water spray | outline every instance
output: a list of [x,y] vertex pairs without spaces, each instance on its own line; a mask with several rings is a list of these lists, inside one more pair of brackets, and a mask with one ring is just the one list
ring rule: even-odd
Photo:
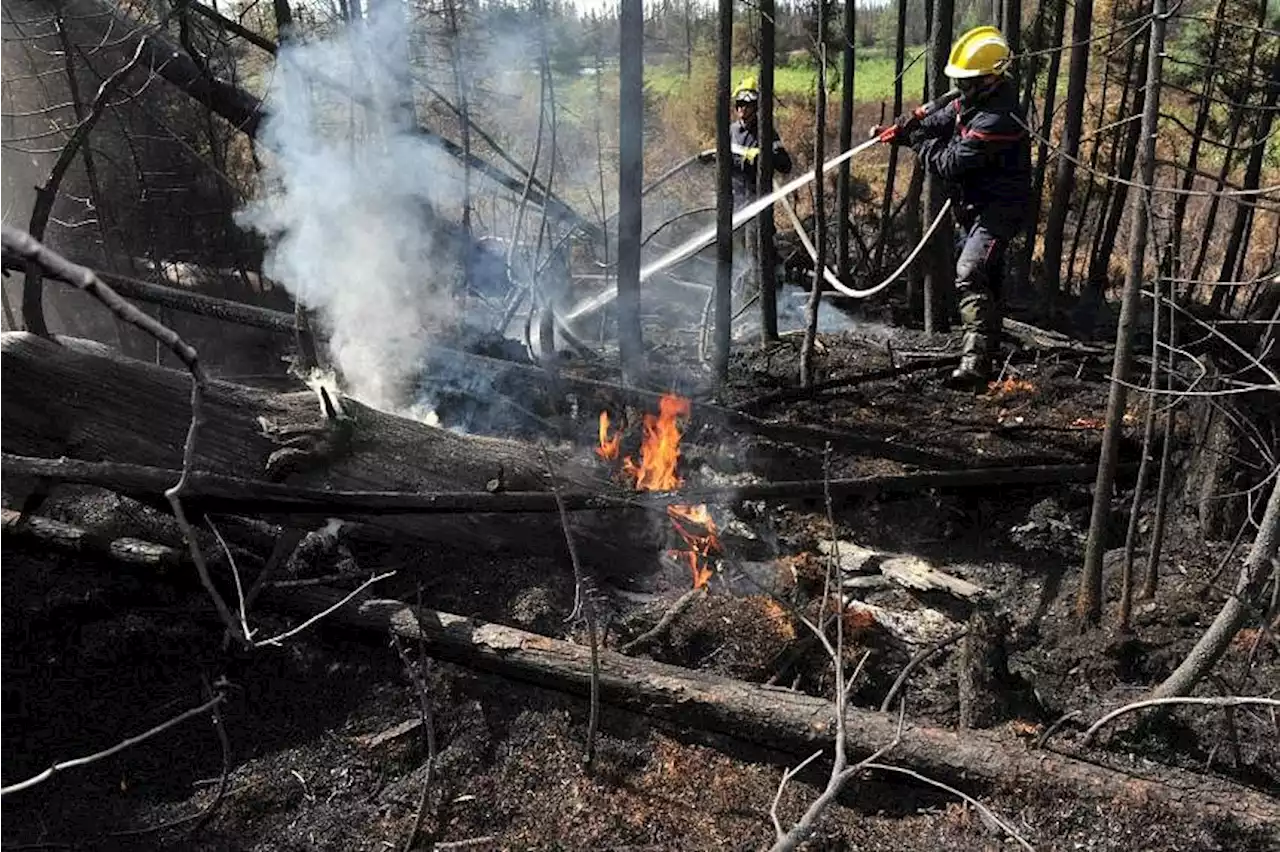
[[[820,170],[824,175],[872,146],[892,140],[898,134],[910,132],[925,118],[948,105],[962,94],[958,89],[952,89],[940,97],[917,108],[882,132],[825,162]],[[641,268],[639,278],[642,283],[670,267],[691,257],[715,241],[718,227],[713,225],[674,249],[658,260]],[[814,170],[807,169],[805,173],[735,212],[730,230],[736,231],[782,198],[804,187],[814,180],[816,175]],[[611,303],[617,296],[616,289],[611,288],[578,305],[564,317],[567,322],[571,322],[596,311]]]

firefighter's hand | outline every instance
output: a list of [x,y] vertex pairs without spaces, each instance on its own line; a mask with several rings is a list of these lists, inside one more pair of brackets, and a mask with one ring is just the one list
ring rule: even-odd
[[716,159],[716,149],[709,149],[701,152],[697,155],[697,158],[700,163],[706,164],[714,162]]
[[758,157],[760,152],[759,147],[750,147],[742,151],[742,159],[745,164],[749,165],[753,165]]

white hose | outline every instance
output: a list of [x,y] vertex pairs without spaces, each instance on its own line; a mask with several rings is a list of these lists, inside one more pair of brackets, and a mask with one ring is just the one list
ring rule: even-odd
[[[909,266],[927,243],[951,207],[951,200],[947,199],[938,214],[915,247],[899,267],[883,281],[867,289],[856,289],[844,285],[828,266],[823,265],[823,278],[835,291],[852,298],[867,298],[880,292],[894,282]],[[784,198],[781,203],[791,220],[800,240],[813,262],[817,265],[817,253],[790,201]]]
[[[719,225],[713,225],[674,249],[658,260],[640,270],[639,278],[642,283],[660,272],[694,255],[717,239]],[[798,190],[814,180],[815,170],[806,170],[802,175],[735,212],[731,224],[731,231],[735,231],[756,217],[778,200]],[[579,304],[565,316],[565,320],[571,322],[602,308],[612,302],[617,296],[616,288],[610,288],[596,296]],[[879,143],[879,138],[873,137],[823,163],[822,172],[827,173],[864,150]]]

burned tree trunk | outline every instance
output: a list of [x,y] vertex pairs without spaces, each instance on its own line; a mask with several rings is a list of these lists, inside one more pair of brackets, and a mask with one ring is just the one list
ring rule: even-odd
[[1127,276],[1118,325],[1105,428],[1094,492],[1091,518],[1076,606],[1076,614],[1082,626],[1097,625],[1101,617],[1103,556],[1119,447],[1133,344],[1134,326],[1143,278],[1154,175],[1166,17],[1166,0],[1155,0],[1148,53],[1147,85],[1142,122],[1142,147],[1140,153],[1140,182],[1143,188],[1133,195]]
[[[1033,751],[993,734],[908,725],[884,762],[919,770],[939,779],[1007,788],[1049,788],[1110,803],[1120,800],[1237,820],[1243,824],[1274,827],[1280,818],[1280,807],[1275,798],[1228,782],[1174,770],[1162,770],[1169,783],[1149,780],[1050,751]],[[603,650],[599,655],[600,697],[606,704],[676,723],[684,731],[703,731],[791,754],[807,756],[830,745],[835,730],[834,705],[822,698],[768,687]],[[397,601],[368,600],[335,610],[327,619],[333,626],[392,633],[416,641],[420,636],[433,656],[536,685],[578,695],[589,693],[593,659],[589,647],[447,613],[411,608]],[[890,714],[849,707],[845,739],[851,755],[868,755],[894,740],[897,724]],[[340,601],[343,593],[325,589],[292,589],[268,592],[262,600],[266,606],[308,616]]]
[[[1075,159],[1078,155],[1085,103],[1093,7],[1093,3],[1080,3],[1075,6],[1071,36],[1072,40],[1065,122],[1061,147],[1063,156],[1059,159],[1052,198],[1044,233],[1043,278],[1043,292],[1052,299],[1059,293],[1065,229],[1069,203],[1075,184]],[[1050,128],[1047,122],[1041,129],[1042,136],[1049,138]],[[1058,15],[1065,15],[1064,7]]]
[[719,0],[716,105],[717,195],[716,280],[713,294],[714,308],[714,338],[713,373],[721,386],[728,381],[730,347],[731,343],[733,258],[732,229],[733,210],[732,167],[730,136],[730,97],[732,58],[733,0]]
[[[931,333],[943,331],[950,327],[950,305],[952,301],[954,275],[952,242],[945,231],[936,233],[926,251],[924,267],[924,330]],[[930,99],[939,97],[946,90],[948,83],[943,70],[947,62],[952,40],[954,0],[933,0],[928,66],[928,91]],[[924,182],[925,214],[924,221],[932,221],[939,215],[947,197],[946,185],[938,175],[928,174]]]
[[[459,435],[342,399],[343,422],[325,421],[314,392],[275,393],[225,382],[210,381],[205,399],[193,470],[264,480],[269,459],[281,460],[282,440],[292,435],[302,450],[287,481],[291,484],[339,489],[419,491],[544,491],[546,469],[537,444]],[[63,338],[56,342],[25,333],[6,333],[3,338],[3,379],[7,389],[1,419],[4,452],[30,456],[110,461],[174,469],[181,467],[183,445],[190,418],[190,379],[186,373],[121,357],[94,343]],[[489,514],[442,519],[420,517],[372,518],[370,522],[396,531],[472,549],[562,553],[564,538],[553,518],[496,520]],[[562,453],[552,453],[557,473],[568,484],[599,491],[604,471],[592,460],[579,464]],[[609,537],[642,550],[650,534],[642,517],[633,536],[614,514]],[[590,521],[583,521],[581,534],[591,542]],[[592,555],[612,549],[604,542]]]
[[619,177],[617,311],[618,336],[623,375],[633,381],[643,373],[643,349],[641,325],[640,269],[641,265],[644,101],[643,90],[643,12],[640,0],[623,0],[619,19],[620,49]]
[[[774,209],[772,205],[759,214],[756,221],[761,314],[762,344],[767,345],[778,338],[775,226]],[[760,99],[758,124],[770,134],[774,125],[773,109],[776,50],[775,0],[760,0],[760,32],[761,48]],[[773,188],[774,169],[772,144],[763,144],[758,157],[758,177],[757,192],[762,196],[769,194]]]

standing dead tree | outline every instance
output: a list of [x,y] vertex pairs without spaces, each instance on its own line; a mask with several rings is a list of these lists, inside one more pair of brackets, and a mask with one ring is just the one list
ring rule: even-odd
[[[127,77],[141,62],[148,40],[145,36],[140,39],[131,59],[116,71],[100,86],[87,115],[80,119],[42,186],[38,187],[29,225],[29,234],[37,243],[42,240],[63,179],[108,105],[108,100],[123,83]],[[22,314],[25,327],[33,333],[45,336],[49,334],[43,312],[43,268],[37,261],[33,259],[28,261],[23,289]]]
[[1142,146],[1140,152],[1141,191],[1134,192],[1130,223],[1128,268],[1117,332],[1107,411],[1083,567],[1076,605],[1076,614],[1082,628],[1099,623],[1102,607],[1102,567],[1111,501],[1118,459],[1119,441],[1128,389],[1127,384],[1132,354],[1134,329],[1144,274],[1150,211],[1154,198],[1151,188],[1154,180],[1162,66],[1167,19],[1167,0],[1155,0],[1149,38],[1147,84],[1142,123]]
[[719,0],[716,102],[717,209],[716,214],[716,281],[712,296],[714,304],[714,330],[713,373],[718,383],[723,384],[728,380],[732,316],[733,240],[733,218],[732,157],[730,141],[730,95],[732,66],[733,0]]
[[642,224],[643,152],[644,99],[643,92],[643,10],[641,0],[622,0],[619,21],[620,43],[619,181],[617,311],[618,336],[623,375],[629,381],[637,380],[642,372],[643,347],[640,317],[640,279]]
[[[1074,7],[1071,36],[1072,42],[1068,77],[1069,77],[1062,148],[1065,155],[1059,158],[1050,207],[1044,231],[1043,270],[1044,275],[1042,288],[1047,297],[1054,298],[1059,293],[1065,229],[1069,204],[1075,181],[1075,161],[1078,154],[1082,129],[1089,58],[1093,3],[1077,3]],[[1042,126],[1042,134],[1048,136],[1051,114],[1046,110],[1046,120]],[[1065,8],[1057,14],[1065,17]]]
[[[925,252],[924,275],[924,328],[926,332],[940,332],[950,327],[950,309],[953,279],[952,260],[953,253],[952,240],[943,235],[936,235]],[[954,0],[933,0],[930,30],[931,38],[928,56],[927,89],[929,99],[939,98],[947,88],[947,80],[944,73],[951,47],[954,11]],[[925,221],[932,221],[941,215],[948,193],[942,178],[932,173],[924,178]]]
[[[852,0],[845,0],[843,18],[841,85],[841,103],[839,133],[839,153],[849,150],[852,144],[852,130],[854,103],[856,14],[856,3]],[[851,263],[850,253],[851,209],[851,162],[845,161],[840,165],[838,177],[837,273],[841,281],[847,285],[851,283],[850,273]]]
[[[774,210],[772,206],[762,211],[757,219],[758,276],[760,289],[762,343],[766,345],[778,339],[775,228]],[[775,0],[760,0],[760,27],[761,59],[759,117],[759,127],[774,128],[774,85],[776,54]],[[758,177],[757,192],[763,196],[772,191],[774,174],[773,145],[767,144],[761,146],[758,158]]]
[[816,3],[818,41],[816,45],[818,68],[816,91],[816,118],[814,134],[814,167],[815,177],[813,182],[815,247],[812,287],[806,306],[806,326],[800,353],[800,383],[802,387],[812,386],[814,375],[813,364],[827,255],[827,222],[825,206],[825,178],[823,174],[825,158],[826,106],[826,47],[823,35],[826,29],[825,14],[825,2]]

